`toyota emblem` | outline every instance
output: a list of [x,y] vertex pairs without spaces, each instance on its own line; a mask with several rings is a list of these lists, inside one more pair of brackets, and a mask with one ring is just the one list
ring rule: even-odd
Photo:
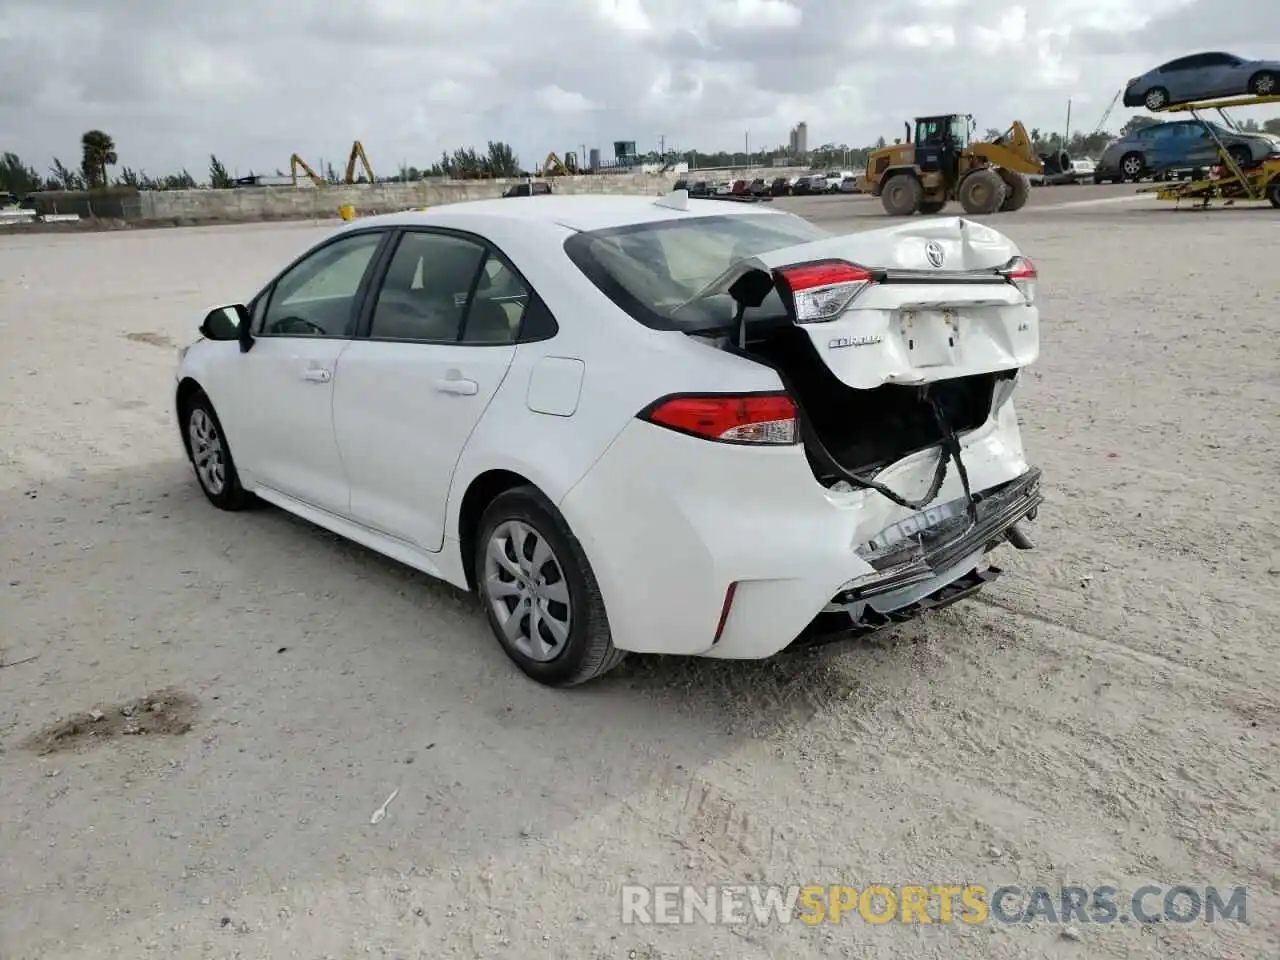
[[925,248],[926,257],[930,265],[935,268],[941,268],[944,262],[945,256],[943,247],[937,241],[929,241]]

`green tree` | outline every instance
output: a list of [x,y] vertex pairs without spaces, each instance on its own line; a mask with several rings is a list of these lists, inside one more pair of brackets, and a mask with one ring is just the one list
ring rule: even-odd
[[118,160],[113,139],[105,132],[94,129],[84,133],[81,138],[82,152],[81,174],[85,183],[89,189],[105,187],[107,183],[107,167],[116,164]]
[[72,191],[85,189],[86,183],[82,175],[71,170],[64,165],[59,158],[55,156],[43,189],[50,190],[67,190]]
[[215,155],[211,154],[209,168],[210,186],[214,189],[230,189],[233,185],[232,178],[223,164]]
[[1275,135],[1280,135],[1280,117],[1276,117],[1268,120],[1264,122],[1263,127],[1264,132]]
[[31,192],[38,191],[42,185],[41,178],[37,170],[26,166],[17,155],[11,152],[6,152],[0,158],[0,191],[11,193],[16,197],[20,198]]
[[1127,136],[1146,128],[1162,122],[1154,118],[1138,115],[1132,117],[1121,127],[1120,132],[1121,136]]

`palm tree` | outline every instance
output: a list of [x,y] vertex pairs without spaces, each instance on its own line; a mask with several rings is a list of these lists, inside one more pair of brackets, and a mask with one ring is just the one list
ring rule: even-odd
[[107,183],[107,167],[117,163],[118,159],[112,137],[103,131],[94,129],[86,132],[82,137],[82,173],[89,189],[105,187]]

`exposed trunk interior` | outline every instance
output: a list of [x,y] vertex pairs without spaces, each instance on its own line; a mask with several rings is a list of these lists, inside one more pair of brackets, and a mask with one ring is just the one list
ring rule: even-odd
[[[833,458],[847,470],[863,476],[917,451],[939,444],[944,436],[929,398],[936,398],[950,427],[957,435],[983,425],[990,414],[995,386],[1001,378],[1014,376],[1014,370],[942,380],[921,386],[887,385],[865,390],[850,388],[837,379],[818,356],[806,332],[790,324],[775,328],[747,344],[746,355],[769,364],[783,375],[809,424]],[[809,449],[809,460],[818,479],[828,486],[840,479]]]

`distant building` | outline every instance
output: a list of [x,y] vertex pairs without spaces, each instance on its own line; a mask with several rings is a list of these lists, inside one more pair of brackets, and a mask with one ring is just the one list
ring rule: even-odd
[[802,157],[808,153],[807,142],[807,123],[802,121],[791,129],[789,139],[789,151],[793,156]]

